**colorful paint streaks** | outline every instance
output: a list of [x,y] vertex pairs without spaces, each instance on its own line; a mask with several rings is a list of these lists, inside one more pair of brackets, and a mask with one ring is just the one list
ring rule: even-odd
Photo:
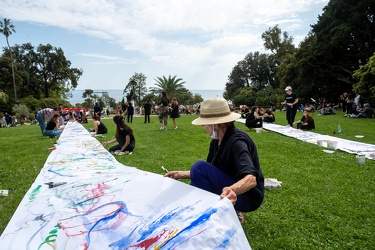
[[[218,196],[163,176],[143,171],[120,164],[107,150],[78,123],[68,123],[57,143],[56,150],[52,151],[40,173],[19,206],[10,222],[0,238],[0,245],[5,249],[116,249],[251,249],[231,203],[226,199],[220,199]],[[51,188],[43,184],[51,182],[66,184]]]

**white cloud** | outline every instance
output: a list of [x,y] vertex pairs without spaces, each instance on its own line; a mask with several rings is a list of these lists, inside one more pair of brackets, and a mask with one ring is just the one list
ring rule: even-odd
[[[147,71],[154,72],[160,75],[169,74],[163,72],[188,72],[184,78],[196,83],[198,75],[212,88],[220,81],[220,88],[224,88],[228,75],[237,62],[250,52],[260,51],[265,52],[260,35],[270,27],[278,24],[283,31],[287,31],[294,39],[296,43],[300,42],[307,34],[310,29],[309,25],[315,23],[318,15],[328,0],[267,0],[257,1],[239,0],[235,1],[229,0],[187,0],[183,1],[169,0],[150,1],[146,0],[125,0],[121,1],[105,0],[53,0],[40,0],[36,1],[22,0],[3,0],[0,10],[0,16],[9,18],[13,21],[27,22],[62,28],[83,34],[89,38],[107,40],[109,47],[122,48],[121,56],[113,57],[113,51],[109,52],[106,47],[101,51],[90,51],[88,46],[85,53],[74,52],[81,56],[94,58],[95,62],[87,60],[89,64],[123,64],[134,65],[126,70]],[[137,53],[135,57],[126,55]],[[153,68],[145,70],[145,66]]]

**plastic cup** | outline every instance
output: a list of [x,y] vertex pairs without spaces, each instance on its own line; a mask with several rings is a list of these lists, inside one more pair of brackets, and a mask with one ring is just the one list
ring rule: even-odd
[[362,165],[366,163],[366,159],[365,155],[357,155],[356,158],[357,163]]
[[331,149],[336,150],[337,148],[337,146],[338,142],[336,141],[328,141],[327,143],[327,147]]

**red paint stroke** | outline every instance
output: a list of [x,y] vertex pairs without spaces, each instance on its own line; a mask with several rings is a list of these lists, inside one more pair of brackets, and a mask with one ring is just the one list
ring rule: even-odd
[[152,245],[156,243],[166,232],[165,228],[162,233],[152,238],[148,239],[145,240],[135,245],[129,246],[132,247],[138,247],[142,248],[147,249]]

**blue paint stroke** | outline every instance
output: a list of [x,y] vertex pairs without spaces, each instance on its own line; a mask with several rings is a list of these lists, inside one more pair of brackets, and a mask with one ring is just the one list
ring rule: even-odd
[[189,205],[191,206],[184,207],[180,209],[178,207],[169,212],[168,214],[161,216],[161,218],[156,220],[153,222],[149,224],[149,228],[145,230],[140,229],[138,232],[141,236],[141,237],[138,241],[138,242],[143,240],[147,238],[146,237],[152,234],[156,229],[168,224],[169,222],[170,221],[174,219],[181,214],[192,207],[194,205]]
[[48,172],[50,172],[60,176],[72,177],[76,177],[78,175],[72,175],[62,174],[58,172],[51,169],[48,169]]
[[214,249],[229,249],[229,244],[233,236],[237,233],[237,229],[233,227],[232,228],[227,230],[226,233],[223,234],[224,238],[221,244]]
[[218,211],[218,209],[216,208],[210,208],[188,226],[180,231],[180,232],[173,237],[162,246],[163,248],[166,247],[166,249],[171,249],[175,247],[183,242],[187,240],[187,238],[183,235],[189,234],[190,236],[191,232],[190,231],[202,225],[208,221],[210,217]]
[[80,216],[85,216],[90,214],[104,207],[112,205],[118,205],[119,207],[120,208],[116,210],[116,212],[111,215],[104,217],[95,222],[93,226],[89,229],[87,234],[86,236],[86,240],[88,247],[90,244],[90,235],[93,230],[99,230],[102,228],[97,228],[97,226],[101,226],[98,224],[105,224],[110,220],[116,217],[119,213],[123,213],[127,215],[136,216],[129,212],[125,203],[121,201],[116,201],[118,202],[114,202],[108,203],[92,210]]
[[[139,242],[144,240],[152,234],[155,230],[159,228],[163,228],[163,226],[167,225],[178,216],[195,205],[196,204],[192,204],[192,205],[180,208],[178,207],[172,210],[165,215],[163,215],[158,218],[149,224],[149,227],[146,229],[140,229],[138,230],[138,234],[140,234],[140,238],[135,242]],[[134,236],[135,231],[134,229],[131,233],[119,240],[110,244],[110,247],[114,247],[116,249],[123,249],[127,246],[128,246],[132,243]]]

